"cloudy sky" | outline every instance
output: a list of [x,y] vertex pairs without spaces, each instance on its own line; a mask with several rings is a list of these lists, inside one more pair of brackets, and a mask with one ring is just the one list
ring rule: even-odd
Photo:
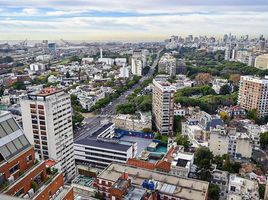
[[199,35],[212,35],[219,37],[226,33],[230,32],[240,35],[248,34],[251,36],[259,36],[261,33],[268,37],[268,0],[0,0],[0,40],[18,40],[27,38],[31,40],[47,39],[54,40],[62,38],[68,40],[128,40],[132,41],[137,40],[161,40],[173,34],[184,36],[188,34]]

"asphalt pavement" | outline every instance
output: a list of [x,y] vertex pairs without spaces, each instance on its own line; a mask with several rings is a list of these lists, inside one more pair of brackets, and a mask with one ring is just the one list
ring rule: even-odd
[[115,115],[116,113],[116,106],[125,102],[126,101],[126,97],[134,92],[135,89],[138,88],[141,83],[152,76],[159,60],[159,57],[161,50],[160,50],[157,55],[156,60],[155,58],[154,62],[152,66],[150,66],[150,69],[147,74],[140,79],[138,83],[128,90],[121,95],[121,96],[114,100],[109,104],[105,107],[100,110],[98,114],[99,115],[110,117],[111,115]]

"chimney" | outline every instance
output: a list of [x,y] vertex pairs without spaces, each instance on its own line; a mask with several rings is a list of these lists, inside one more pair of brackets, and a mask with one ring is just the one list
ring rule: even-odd
[[126,180],[128,180],[129,177],[127,172],[126,171],[125,169],[122,175],[122,178]]

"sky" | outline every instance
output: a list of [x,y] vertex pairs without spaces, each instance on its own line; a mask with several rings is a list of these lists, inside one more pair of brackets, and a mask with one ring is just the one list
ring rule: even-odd
[[226,33],[231,32],[238,35],[249,35],[253,37],[258,36],[262,34],[268,37],[268,0],[0,0],[0,40],[20,40],[24,39],[35,40],[44,40],[42,39],[55,40],[61,39],[70,40],[107,41],[111,40],[120,41],[160,41],[172,35],[178,35],[185,36],[189,34],[221,37]]

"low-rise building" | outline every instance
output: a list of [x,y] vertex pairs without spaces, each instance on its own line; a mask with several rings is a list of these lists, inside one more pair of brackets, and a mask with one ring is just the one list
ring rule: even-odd
[[258,188],[259,190],[258,182],[256,181],[246,179],[236,176],[238,175],[232,174],[229,177],[228,195],[227,198],[229,200],[235,199],[243,200],[241,199],[254,200],[259,200],[259,198],[260,200]]
[[119,77],[122,78],[129,78],[129,71],[130,71],[128,66],[127,68],[124,64],[120,69],[120,72]]
[[241,107],[237,105],[235,106],[227,106],[221,107],[217,110],[218,114],[225,113],[226,113],[229,118],[242,118],[242,119],[246,117],[246,113],[245,109],[241,108]]
[[173,156],[173,160],[171,163],[171,174],[182,177],[188,177],[188,176],[190,172],[191,167],[194,163],[194,154],[190,153],[182,152],[174,152]]
[[115,162],[126,163],[129,158],[134,158],[137,154],[137,143],[133,142],[119,140],[113,139],[114,133],[114,123],[107,123],[95,130],[90,130],[79,137],[74,141],[74,148],[75,160],[76,164],[77,164],[99,168],[103,168],[107,167],[110,163]]
[[115,122],[115,127],[121,129],[135,131],[141,131],[145,128],[151,130],[152,128],[151,116],[149,114],[149,116],[145,114],[139,113],[139,116],[135,115],[136,116],[130,115],[126,115],[120,114],[116,116],[113,119],[114,124]]
[[[179,177],[161,172],[123,164],[112,163],[102,172],[98,175],[95,181],[94,185],[98,192],[102,195],[104,199],[123,199],[128,196],[127,188],[133,188],[131,191],[135,188],[141,190],[145,189],[148,193],[148,198],[156,200],[157,199],[189,199],[189,194],[192,200],[206,200],[208,196],[208,188],[209,184],[208,182]],[[141,191],[139,198],[129,198],[132,199],[139,200],[143,198],[146,194]]]
[[253,143],[249,136],[246,133],[238,132],[237,133],[235,129],[231,129],[227,131],[222,127],[218,126],[217,128],[211,130],[210,133],[208,142],[208,146],[210,150],[215,155],[221,156],[225,154],[228,154],[236,158],[251,158],[252,155]]
[[224,171],[216,169],[214,170],[213,170],[211,174],[212,178],[211,179],[211,183],[215,184],[219,186],[221,191],[221,195],[219,196],[226,197],[226,194],[228,194],[229,178],[229,173],[226,171]]
[[226,79],[217,78],[213,80],[212,83],[212,88],[218,95],[220,92],[221,87],[227,84],[228,84],[228,80]]
[[240,132],[236,132],[234,135],[230,135],[229,149],[228,153],[233,156],[239,158],[243,157],[244,158],[251,158],[252,155],[253,143],[249,136],[245,133]]
[[90,64],[94,62],[94,58],[90,57],[91,58],[82,58],[82,62],[81,60],[82,65]]
[[208,145],[209,149],[213,154],[215,156],[222,156],[228,153],[228,151],[230,139],[228,134],[223,127],[219,127],[212,129],[210,132],[209,140],[208,141]]
[[42,63],[34,63],[30,64],[30,70],[36,72],[40,72],[45,70],[45,65]]

